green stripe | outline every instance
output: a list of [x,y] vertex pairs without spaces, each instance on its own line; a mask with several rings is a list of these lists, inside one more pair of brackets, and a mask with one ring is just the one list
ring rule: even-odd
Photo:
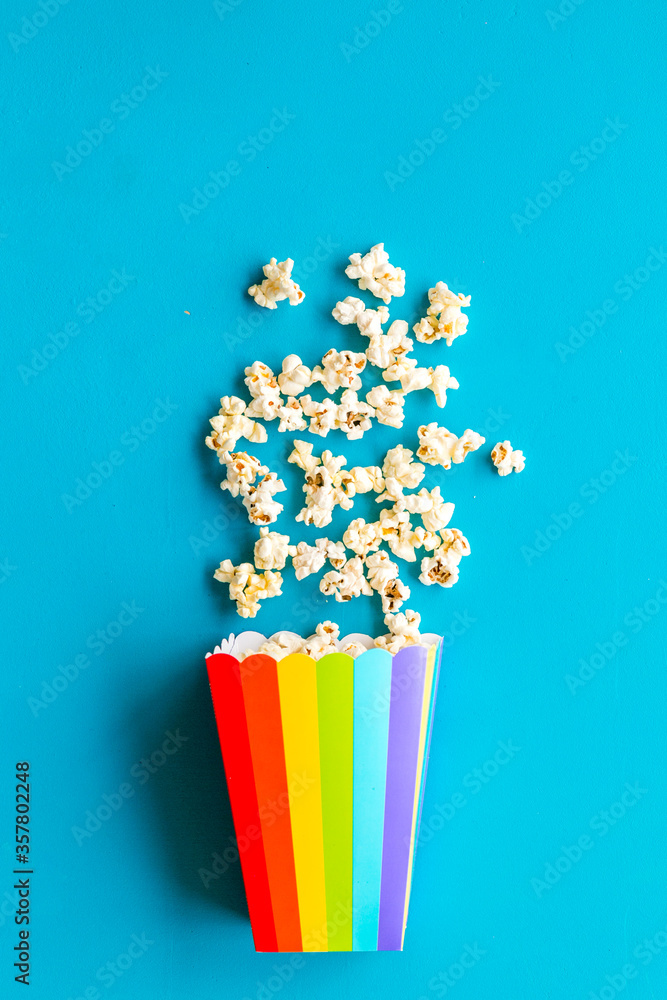
[[353,788],[353,694],[354,660],[345,654],[332,653],[317,661],[317,682],[321,780],[327,920],[329,924],[328,950],[352,951],[352,852]]

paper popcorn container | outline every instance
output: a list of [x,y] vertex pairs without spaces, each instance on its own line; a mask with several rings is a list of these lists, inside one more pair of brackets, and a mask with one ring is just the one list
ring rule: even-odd
[[265,641],[258,633],[244,633],[223,643],[206,661],[256,952],[402,950],[404,937],[442,646],[438,636],[422,636],[424,645],[406,647],[393,656],[380,648],[370,648],[356,657],[334,652],[317,660],[297,652],[279,660],[254,652],[239,662],[237,656]]

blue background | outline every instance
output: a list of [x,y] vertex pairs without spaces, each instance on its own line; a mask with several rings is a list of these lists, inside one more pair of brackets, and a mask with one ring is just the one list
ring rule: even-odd
[[[33,997],[212,998],[383,996],[533,998],[613,997],[634,965],[626,998],[662,996],[667,973],[664,828],[665,598],[664,467],[665,268],[640,270],[665,238],[662,5],[655,0],[564,3],[558,20],[538,2],[406,2],[378,32],[360,4],[179,3],[70,3],[44,17],[35,0],[6,0],[1,16],[3,165],[0,181],[0,306],[4,336],[2,406],[2,767],[0,971],[3,995],[21,994],[12,979],[13,764],[31,761],[34,869],[32,907]],[[313,365],[330,346],[364,349],[360,336],[329,317],[334,301],[357,290],[342,273],[348,255],[381,240],[407,275],[406,296],[392,303],[392,318],[413,318],[437,279],[472,296],[469,333],[450,347],[417,345],[421,363],[447,363],[461,383],[442,413],[425,393],[410,397],[404,431],[384,431],[353,446],[334,434],[325,445],[371,463],[425,418],[486,433],[487,447],[447,473],[432,470],[473,548],[454,590],[412,589],[426,628],[447,632],[459,621],[444,662],[405,953],[308,956],[285,983],[272,968],[282,961],[253,953],[238,862],[205,886],[199,871],[230,846],[231,824],[203,663],[204,653],[240,623],[212,573],[220,558],[249,556],[253,531],[219,487],[220,468],[202,440],[220,395],[241,389],[242,368],[258,358],[274,366],[291,350]],[[369,632],[382,626],[374,601],[320,605],[315,582],[288,583],[282,600],[268,603],[255,623],[269,631],[288,624],[307,634],[323,616]],[[294,258],[307,297],[300,307],[261,312],[244,292],[271,255]],[[500,480],[487,459],[491,445],[507,437],[528,456],[524,474]],[[87,838],[73,832],[123,784],[131,795]],[[232,159],[240,170],[195,213],[182,208]],[[77,504],[63,500],[114,451],[113,472]],[[66,171],[55,165],[106,117],[104,138]],[[126,951],[134,934],[150,942],[122,975],[96,971]],[[168,730],[184,741],[148,778],[136,761],[159,752]],[[276,121],[274,108],[290,119],[252,159],[246,142]],[[484,953],[459,981],[444,979],[467,945]],[[142,100],[124,101],[148,67],[166,74]],[[627,782],[640,787],[607,823],[598,814],[620,800]],[[278,463],[289,442],[274,434],[260,452]],[[562,852],[587,835],[591,845],[569,868]],[[447,137],[424,158],[416,146],[439,127]],[[518,749],[505,765],[492,763],[500,740]],[[476,103],[480,76],[493,81],[493,93]],[[118,294],[105,293],[114,271],[126,275]],[[657,934],[654,953],[632,951]],[[99,295],[99,313],[78,305]],[[94,636],[112,622],[109,644]]]

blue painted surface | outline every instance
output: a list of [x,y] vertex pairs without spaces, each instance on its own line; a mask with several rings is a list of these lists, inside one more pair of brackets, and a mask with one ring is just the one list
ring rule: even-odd
[[[377,18],[349,0],[315,11],[312,5],[104,3],[6,0],[0,15],[3,155],[0,167],[0,305],[3,332],[2,447],[2,789],[2,982],[12,985],[13,762],[31,761],[34,867],[31,925],[33,997],[144,997],[370,996],[563,999],[622,990],[624,998],[658,996],[667,977],[664,736],[667,551],[664,530],[665,227],[662,6],[656,1],[561,4],[565,15],[536,2],[408,2]],[[307,956],[296,966],[253,954],[202,655],[239,623],[211,572],[222,557],[248,557],[254,532],[218,489],[219,467],[201,442],[220,395],[241,389],[242,367],[259,358],[274,366],[291,350],[314,364],[328,347],[361,349],[361,337],[330,319],[332,304],[355,289],[342,273],[348,255],[381,240],[409,280],[391,315],[408,318],[424,309],[426,291],[439,278],[472,297],[469,333],[450,347],[419,347],[420,361],[447,363],[460,382],[443,413],[414,395],[406,405],[406,432],[427,417],[523,448],[527,471],[501,481],[482,452],[428,482],[440,482],[472,547],[456,587],[423,589],[406,573],[426,628],[444,632],[446,643],[404,954]],[[368,597],[343,607],[317,604],[316,581],[287,581],[284,600],[268,605],[256,626],[312,629],[322,615],[364,632],[381,627],[379,609]],[[294,257],[307,298],[300,307],[261,312],[244,293],[270,255]],[[354,445],[325,443],[366,464],[404,435],[388,428]],[[263,451],[276,463],[287,444],[274,438]]]

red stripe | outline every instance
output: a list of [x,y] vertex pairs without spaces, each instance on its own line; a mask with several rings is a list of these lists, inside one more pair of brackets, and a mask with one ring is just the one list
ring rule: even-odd
[[302,943],[290,818],[289,793],[286,773],[276,660],[266,655],[251,655],[243,661],[240,669],[258,801],[263,821],[262,832],[275,924],[278,950],[282,952],[297,952],[302,950]]
[[277,951],[277,944],[258,806],[238,661],[228,654],[213,654],[206,661],[236,834],[237,839],[255,947],[256,951]]

